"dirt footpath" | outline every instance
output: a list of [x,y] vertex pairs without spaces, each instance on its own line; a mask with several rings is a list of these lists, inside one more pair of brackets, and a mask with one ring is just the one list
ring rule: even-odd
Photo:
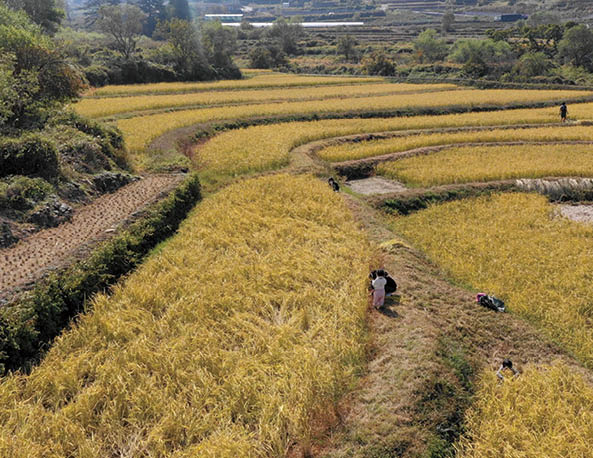
[[128,185],[113,193],[102,196],[90,204],[76,210],[71,221],[54,228],[41,231],[19,242],[14,246],[0,250],[0,299],[6,296],[17,288],[29,286],[50,269],[63,266],[68,260],[92,247],[98,242],[112,236],[118,227],[164,195],[169,192],[184,179],[184,174],[162,174],[149,176]]

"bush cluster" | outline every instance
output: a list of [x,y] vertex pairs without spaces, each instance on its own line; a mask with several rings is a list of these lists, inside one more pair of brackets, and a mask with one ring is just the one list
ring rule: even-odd
[[45,199],[49,194],[53,193],[53,187],[47,182],[40,178],[31,178],[23,176],[16,176],[0,181],[0,210],[8,208],[22,211],[32,209],[36,203]]
[[16,139],[6,138],[0,140],[0,177],[12,175],[39,176],[49,180],[55,178],[59,172],[58,152],[56,146],[50,141],[38,134],[29,134]]
[[54,338],[80,313],[84,310],[88,299],[94,294],[107,288],[138,265],[153,247],[174,233],[187,214],[201,198],[201,190],[198,176],[192,175],[168,197],[149,212],[145,218],[131,225],[129,229],[97,248],[88,259],[54,273],[44,280],[32,291],[11,304],[0,309],[0,373],[19,369],[26,370],[37,361],[43,351]]

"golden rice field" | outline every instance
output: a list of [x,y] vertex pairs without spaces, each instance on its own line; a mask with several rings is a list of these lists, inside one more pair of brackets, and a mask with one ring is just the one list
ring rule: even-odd
[[222,107],[179,111],[142,116],[119,120],[117,124],[124,134],[128,148],[134,153],[142,152],[152,140],[169,131],[195,124],[232,119],[241,119],[253,117],[271,117],[278,116],[341,113],[393,110],[447,108],[475,108],[481,106],[504,106],[510,104],[533,103],[563,99],[587,98],[593,94],[585,91],[486,90],[469,90],[444,91],[419,94],[400,94],[384,96],[332,99],[321,102],[317,101],[307,101]]
[[271,73],[266,72],[257,74],[250,78],[239,80],[222,80],[214,82],[177,82],[130,85],[112,85],[95,89],[91,95],[98,96],[110,96],[140,94],[171,93],[175,93],[237,89],[249,89],[273,87],[288,87],[345,84],[349,82],[353,84],[381,82],[385,78],[377,77],[358,77],[354,78],[318,76],[305,76]]
[[481,290],[501,297],[507,304],[510,311],[527,319],[574,355],[588,368],[593,368],[593,308],[591,300],[591,273],[593,269],[593,226],[569,221],[555,215],[554,207],[541,195],[513,193],[476,198],[437,205],[407,217],[400,217],[393,220],[395,230],[411,241],[457,280],[476,290]]
[[500,458],[557,457],[592,457],[591,442],[593,435],[593,389],[583,378],[561,363],[541,368],[528,367],[520,377],[500,384],[491,372],[484,373],[480,380],[475,404],[470,410],[466,423],[467,435],[459,442],[457,455],[461,458]]
[[213,91],[192,93],[165,95],[147,95],[120,97],[85,98],[72,107],[81,115],[93,118],[106,117],[111,115],[141,111],[215,105],[306,100],[318,100],[336,98],[357,97],[426,91],[434,91],[456,88],[451,84],[429,85],[399,84],[380,83],[373,84],[351,84],[339,86],[312,86],[303,88],[281,89]]
[[531,178],[572,176],[593,177],[593,145],[572,145],[562,144],[542,145],[526,144],[528,145],[463,147],[446,149],[432,154],[416,156],[391,162],[382,163],[377,166],[377,174],[402,181],[409,186],[429,186],[477,181],[487,181],[520,178]]
[[508,142],[524,141],[529,142],[591,141],[593,140],[593,129],[588,126],[568,126],[561,126],[513,129],[497,129],[474,131],[469,130],[457,132],[447,132],[401,137],[357,143],[346,143],[327,147],[317,153],[320,158],[327,161],[336,162],[365,158],[406,151],[417,148],[452,144],[475,143]]
[[[537,109],[517,109],[501,111],[456,114],[433,116],[420,116],[397,118],[345,119],[324,120],[309,122],[299,122],[281,123],[268,126],[257,126],[229,131],[219,134],[197,149],[196,162],[199,167],[219,173],[237,174],[270,169],[288,163],[290,152],[293,148],[309,142],[340,136],[373,132],[472,126],[481,127],[489,125],[505,125],[535,123],[552,123],[558,120],[557,109],[554,107]],[[593,114],[593,104],[579,104],[571,107],[571,112],[575,112],[582,119]]]
[[311,177],[279,175],[234,184],[202,202],[174,237],[110,295],[95,298],[93,311],[82,317],[77,325],[58,339],[42,363],[28,376],[8,376],[0,382],[0,456],[23,457],[109,456],[212,457],[283,456],[294,442],[306,449],[314,433],[314,419],[330,415],[337,401],[353,385],[365,362],[365,317],[369,248],[365,237],[357,227],[341,197],[330,190],[325,183]]

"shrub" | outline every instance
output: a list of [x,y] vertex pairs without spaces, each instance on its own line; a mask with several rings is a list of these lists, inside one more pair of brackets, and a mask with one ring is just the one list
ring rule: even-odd
[[21,176],[17,176],[0,183],[0,209],[7,208],[18,210],[28,210],[34,207],[36,203],[44,200],[47,196],[53,192],[53,187],[46,181],[40,178],[32,178]]
[[13,139],[4,139],[0,140],[0,176],[16,175],[39,176],[48,179],[53,179],[59,174],[58,153],[55,145],[50,141],[37,134],[32,134]]
[[84,69],[84,73],[87,80],[92,86],[99,87],[106,86],[109,82],[109,70],[107,67],[100,65],[92,65]]

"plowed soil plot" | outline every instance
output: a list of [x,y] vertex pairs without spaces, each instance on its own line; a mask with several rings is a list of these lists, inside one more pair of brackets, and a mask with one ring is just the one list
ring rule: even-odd
[[117,226],[130,218],[133,214],[154,202],[164,193],[168,192],[185,177],[180,174],[150,176],[130,184],[111,194],[102,196],[92,203],[77,210],[70,222],[37,233],[9,248],[0,250],[0,299],[16,288],[24,286],[37,280],[49,269],[64,265],[66,261],[94,243],[107,237],[114,232]]

